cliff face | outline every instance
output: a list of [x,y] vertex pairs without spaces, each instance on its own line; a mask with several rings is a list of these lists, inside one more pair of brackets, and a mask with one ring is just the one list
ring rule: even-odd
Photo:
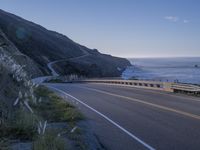
[[[13,110],[6,107],[8,107],[12,108],[19,91],[22,90],[23,83],[21,81],[25,79],[29,80],[32,78],[42,75],[42,73],[35,63],[27,56],[21,53],[15,46],[6,36],[0,29],[0,111],[5,109],[6,111],[7,109],[11,110]],[[5,105],[4,109],[1,107],[4,107]]]
[[[56,32],[50,31],[41,26],[31,22],[9,13],[0,10],[0,27],[7,38],[21,53],[25,55],[24,59],[28,58],[29,63],[33,63],[45,74],[51,74],[47,66],[49,62],[57,60],[65,59],[68,61],[60,63],[56,63],[55,66],[56,70],[63,74],[79,73],[88,76],[96,76],[100,77],[107,76],[119,76],[124,69],[130,64],[128,60],[121,58],[114,57],[107,55],[102,54],[95,50],[90,49],[76,43],[67,37],[63,35]],[[76,59],[71,59],[67,60],[67,58],[78,58]],[[21,56],[19,60],[23,60]]]
[[35,62],[26,55],[21,53],[18,49],[6,36],[2,31],[0,28],[0,55],[1,61],[0,59],[0,64],[4,64],[6,63],[3,58],[7,58],[5,59],[9,61],[14,61],[12,62],[17,64],[15,65],[19,65],[23,66],[23,69],[27,72],[27,76],[29,76],[29,78],[33,78],[42,75],[42,73]]

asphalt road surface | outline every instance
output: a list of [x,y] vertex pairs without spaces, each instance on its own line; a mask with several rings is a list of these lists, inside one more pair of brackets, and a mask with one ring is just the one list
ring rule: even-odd
[[115,85],[101,84],[46,84],[50,87],[66,96],[68,100],[76,105],[88,119],[91,125],[91,129],[94,133],[105,149],[118,150],[141,150],[145,149],[172,150],[200,150],[200,99],[192,97],[157,91]]

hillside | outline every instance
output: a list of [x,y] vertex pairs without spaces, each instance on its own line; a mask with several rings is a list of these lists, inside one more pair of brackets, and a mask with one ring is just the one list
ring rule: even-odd
[[[123,70],[130,64],[128,60],[122,58],[112,57],[112,56],[99,53],[97,50],[90,49],[75,42],[63,35],[53,31],[50,31],[41,26],[14,15],[6,12],[0,9],[0,27],[9,40],[18,48],[20,52],[26,55],[34,61],[34,62],[40,69],[44,75],[50,74],[50,71],[47,66],[48,63],[57,60],[72,58],[77,57],[77,59],[70,59],[66,61],[68,62],[57,63],[53,66],[62,74],[66,74],[75,73],[88,76],[94,77],[98,76],[102,77],[109,76],[120,76]],[[69,73],[69,65],[71,71]],[[79,57],[83,55],[85,57]]]
[[[75,127],[85,134],[86,128],[78,127],[80,123],[84,118],[80,112],[72,105],[68,103],[61,97],[44,87],[31,82],[31,78],[42,75],[41,71],[34,62],[27,56],[21,53],[15,45],[8,39],[4,33],[0,30],[0,149],[5,150],[10,149],[15,150],[19,150],[60,149],[80,149],[80,147],[89,147],[88,140],[97,147],[100,147],[93,135],[85,140],[86,135],[75,132],[70,132],[70,135],[66,134],[62,135],[67,131],[71,131]],[[68,124],[72,124],[75,126],[68,126]],[[62,133],[60,137],[57,136]]]
[[13,102],[17,96],[20,89],[23,84],[20,82],[25,79],[28,80],[37,76],[42,75],[42,74],[40,70],[30,58],[23,54],[9,41],[1,30],[0,31],[0,80],[0,99],[4,101],[10,103],[7,105],[12,105]]

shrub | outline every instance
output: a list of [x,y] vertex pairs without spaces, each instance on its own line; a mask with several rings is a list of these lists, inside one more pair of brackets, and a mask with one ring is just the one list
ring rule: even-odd
[[10,128],[9,130],[13,135],[13,136],[17,137],[21,139],[28,140],[32,140],[33,138],[37,133],[37,117],[33,114],[29,113],[31,112],[27,112],[24,110],[18,110],[16,113],[16,118],[15,116],[14,122]]
[[14,107],[10,106],[4,102],[2,101],[0,101],[0,138],[4,137],[11,138],[30,139],[36,134],[37,128],[37,117],[29,112],[28,112],[22,107],[12,108]]
[[53,130],[51,130],[47,131],[44,135],[40,135],[37,139],[38,140],[34,141],[33,146],[33,150],[64,150],[66,148],[66,144],[64,143],[66,143],[62,137],[57,136],[57,132]]

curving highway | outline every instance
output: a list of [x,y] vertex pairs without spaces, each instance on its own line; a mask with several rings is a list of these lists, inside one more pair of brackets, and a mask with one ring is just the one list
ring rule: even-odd
[[148,149],[152,150],[156,149],[161,150],[200,150],[200,99],[192,97],[184,96],[166,92],[135,88],[131,87],[126,87],[118,85],[98,84],[48,84],[45,85],[66,97],[66,99],[77,106],[87,117],[91,125],[91,129],[95,134],[105,149],[118,150],[137,150]]
[[[200,150],[200,98],[196,98],[183,95],[179,95],[162,91],[156,91],[148,89],[129,87],[117,85],[88,83],[82,84],[75,83],[73,84],[68,83],[64,84],[54,83],[56,84],[45,83],[46,86],[65,97],[67,101],[73,103],[87,118],[92,131],[102,145],[102,149],[111,150],[141,150],[145,149],[152,150],[158,149],[159,150]],[[69,60],[69,58],[48,63],[48,66],[51,71],[53,76],[59,76],[52,66],[53,64],[64,61]],[[47,77],[42,77],[32,80],[36,83],[42,83],[47,78],[51,78],[51,76]],[[84,55],[70,59],[75,59],[89,56],[85,51]]]
[[56,77],[60,75],[54,70],[53,65],[58,63],[67,61],[72,60],[80,59],[81,58],[88,57],[90,54],[80,46],[79,47],[81,51],[82,51],[83,55],[71,58],[69,58],[58,60],[51,62],[50,61],[47,65],[51,72],[52,76]]
[[56,72],[53,66],[55,64],[61,62],[69,61],[70,60],[74,60],[90,56],[91,54],[89,53],[80,46],[79,47],[81,51],[82,51],[83,55],[71,58],[69,58],[53,61],[48,63],[47,66],[51,72],[51,76],[43,76],[32,79],[32,82],[36,84],[40,84],[49,79],[53,79],[51,78],[60,76],[60,74]]

